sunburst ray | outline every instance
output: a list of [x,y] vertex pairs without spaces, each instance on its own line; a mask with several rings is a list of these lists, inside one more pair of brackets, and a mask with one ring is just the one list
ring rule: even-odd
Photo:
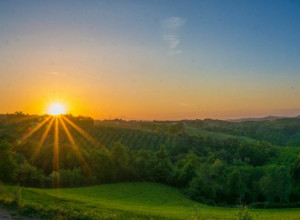
[[[59,118],[55,117],[54,137],[54,141],[53,158],[53,171],[59,172],[59,134],[58,119]],[[58,176],[53,178],[53,184],[55,187],[59,187],[59,174]],[[55,172],[54,175],[56,174]]]
[[46,128],[44,133],[43,134],[36,147],[31,157],[31,159],[33,162],[36,158],[38,154],[39,153],[42,146],[49,133],[50,130],[55,119],[53,116],[51,120],[49,123]]
[[56,116],[55,120],[55,124],[54,141],[54,150],[53,154],[54,152],[53,159],[53,171],[58,171],[59,169],[59,130],[58,123],[58,119]]
[[[24,144],[25,141],[36,132],[44,125],[48,122],[47,121],[52,117],[50,116],[46,118],[35,127],[27,133],[20,139],[14,142],[11,146],[11,151],[15,151],[17,147],[23,144]],[[9,154],[7,153],[1,155],[0,159],[5,157]]]
[[71,144],[80,162],[83,166],[84,170],[90,175],[91,175],[91,170],[86,161],[82,155],[79,149],[79,148],[75,142],[75,141],[72,135],[67,127],[65,123],[61,117],[59,117],[59,119],[64,130],[67,136],[67,137]]
[[64,116],[62,116],[63,119],[76,130],[89,141],[94,145],[100,147],[102,146],[97,142],[97,141],[81,128],[79,127],[66,117]]
[[22,139],[17,142],[18,145],[22,144],[31,136],[37,131],[44,125],[48,122],[47,121],[52,117],[50,116],[48,117],[41,122],[28,133],[23,136]]

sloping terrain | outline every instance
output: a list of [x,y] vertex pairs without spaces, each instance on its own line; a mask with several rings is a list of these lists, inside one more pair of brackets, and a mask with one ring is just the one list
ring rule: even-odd
[[[185,198],[181,192],[174,188],[159,184],[153,183],[124,183],[120,184],[109,184],[97,186],[77,188],[53,189],[22,188],[22,201],[20,206],[23,211],[31,214],[35,212],[48,219],[54,213],[58,213],[63,217],[67,219],[235,219],[239,212],[239,208],[227,208],[207,206],[192,201]],[[300,213],[300,209],[291,209],[251,210],[250,208],[249,213],[255,219],[299,219]],[[7,187],[9,192],[13,193],[16,187]]]

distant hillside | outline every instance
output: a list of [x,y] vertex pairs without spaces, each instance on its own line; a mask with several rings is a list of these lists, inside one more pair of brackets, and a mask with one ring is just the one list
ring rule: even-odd
[[[284,116],[265,116],[267,117],[257,118],[253,117],[245,118],[233,119],[229,119],[226,121],[235,122],[239,122],[254,121],[271,121],[284,118],[290,118],[292,117]],[[298,115],[297,117],[299,117]]]

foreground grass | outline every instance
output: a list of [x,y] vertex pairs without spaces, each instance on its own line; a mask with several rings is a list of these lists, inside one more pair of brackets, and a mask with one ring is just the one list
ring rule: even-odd
[[[59,189],[49,189],[21,188],[9,186],[2,186],[0,193],[0,199],[4,205],[15,208],[24,215],[36,215],[48,219],[244,219],[241,217],[237,217],[245,214],[245,210],[241,212],[238,208],[227,208],[206,206],[186,199],[178,190],[164,185],[152,183],[124,183],[120,184],[110,184],[90,187]],[[248,214],[254,219],[300,219],[300,209],[277,209],[263,210],[251,209]]]

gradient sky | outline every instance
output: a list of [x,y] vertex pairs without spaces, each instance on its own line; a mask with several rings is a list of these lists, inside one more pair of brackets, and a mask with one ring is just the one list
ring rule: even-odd
[[0,0],[0,113],[20,111],[32,114],[46,113],[50,103],[60,102],[65,104],[68,112],[91,116],[98,119],[120,117],[124,119],[160,119],[215,118],[223,119],[254,116],[279,115],[300,115],[300,1],[260,1],[226,0],[176,1],[172,0],[144,1],[34,1]]

